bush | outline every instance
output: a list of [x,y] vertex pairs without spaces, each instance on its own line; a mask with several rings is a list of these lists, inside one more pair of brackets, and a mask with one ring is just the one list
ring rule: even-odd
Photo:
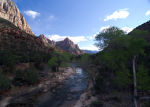
[[8,90],[11,86],[11,82],[9,78],[0,71],[0,91]]
[[129,87],[132,83],[131,75],[129,70],[127,69],[123,71],[116,71],[116,75],[114,80],[114,84],[119,88],[125,88]]
[[38,73],[34,67],[32,65],[30,68],[25,70],[26,71],[19,71],[21,70],[16,71],[16,73],[13,83],[15,86],[21,86],[26,84],[30,85],[33,84],[38,83],[39,79],[39,77]]
[[35,69],[31,68],[30,68],[26,70],[25,73],[25,78],[24,76],[25,82],[26,80],[28,84],[33,84],[38,83],[39,79],[39,77],[38,73]]
[[97,75],[95,79],[95,87],[98,92],[103,91],[104,91],[104,78],[102,76],[98,75]]
[[35,63],[34,65],[37,69],[42,71],[43,70],[44,70],[45,65],[43,64],[45,63]]
[[144,67],[144,65],[140,65],[138,68],[138,71],[136,75],[137,77],[137,88],[141,90],[150,90],[150,84],[149,86],[150,80],[150,78],[147,68]]
[[145,102],[143,106],[144,107],[150,107],[150,102]]
[[23,86],[25,83],[24,76],[25,78],[25,72],[20,70],[16,71],[15,77],[13,81],[13,84],[16,86]]
[[102,103],[98,101],[95,101],[91,103],[90,106],[91,107],[103,107],[103,104]]

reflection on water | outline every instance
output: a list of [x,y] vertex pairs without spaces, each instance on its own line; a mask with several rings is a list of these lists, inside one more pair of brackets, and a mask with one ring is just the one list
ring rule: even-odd
[[80,75],[82,75],[82,69],[80,68],[76,68],[76,73]]
[[88,83],[88,76],[86,72],[84,72],[82,68],[78,67],[75,67],[74,65],[76,72],[76,74],[72,75],[71,75],[69,79],[65,80],[63,86],[60,87],[56,89],[54,93],[49,92],[42,96],[42,98],[40,100],[38,107],[68,107],[72,106],[75,102],[76,101],[77,101],[80,96],[87,87]]

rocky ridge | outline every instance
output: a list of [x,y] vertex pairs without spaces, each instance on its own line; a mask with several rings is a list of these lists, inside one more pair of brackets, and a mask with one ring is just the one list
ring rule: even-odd
[[50,40],[51,39],[46,38],[45,35],[41,34],[43,35],[39,35],[38,39],[43,42],[44,45],[48,47],[55,47],[56,43],[55,42]]
[[73,43],[69,38],[65,38],[64,40],[56,42],[56,47],[58,47],[73,54],[80,55],[80,54],[84,54],[85,52],[81,50],[80,49],[78,45]]
[[5,19],[11,22],[16,26],[19,27],[19,28],[27,33],[32,34],[30,35],[34,35],[30,27],[27,23],[25,19],[21,13],[20,12],[15,3],[11,0],[0,0],[0,17]]

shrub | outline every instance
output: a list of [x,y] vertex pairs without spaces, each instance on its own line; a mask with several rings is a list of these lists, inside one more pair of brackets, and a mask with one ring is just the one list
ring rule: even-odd
[[101,91],[103,91],[104,87],[104,78],[102,76],[98,75],[97,75],[95,79],[95,87],[98,92]]
[[102,103],[98,101],[95,101],[91,103],[90,106],[91,107],[103,107],[103,104]]
[[116,76],[114,80],[114,84],[119,88],[125,88],[130,87],[128,86],[132,84],[132,82],[131,75],[128,69],[127,69],[123,71],[116,71]]
[[9,78],[0,71],[0,91],[8,90],[11,86],[11,82]]
[[40,70],[44,70],[45,65],[43,64],[45,63],[36,63],[34,64],[37,69]]
[[26,80],[28,84],[33,84],[38,83],[39,79],[39,77],[38,73],[35,69],[31,68],[30,68],[26,70],[25,73],[25,78],[24,76],[25,82]]
[[34,67],[32,65],[31,67],[27,69],[24,71],[19,71],[21,70],[16,71],[16,74],[14,79],[13,84],[17,86],[21,86],[25,84],[31,85],[32,84],[38,83],[39,79],[39,77],[38,73]]
[[141,90],[150,90],[150,84],[149,86],[150,81],[150,77],[147,69],[142,65],[141,64],[138,68],[138,71],[136,77],[137,75],[137,88]]
[[20,70],[17,70],[15,74],[15,79],[14,77],[13,84],[16,86],[23,86],[25,83],[24,76],[25,78],[25,72]]

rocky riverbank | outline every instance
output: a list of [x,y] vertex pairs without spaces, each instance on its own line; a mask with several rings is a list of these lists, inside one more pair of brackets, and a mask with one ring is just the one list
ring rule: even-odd
[[75,103],[73,107],[90,107],[91,103],[97,101],[98,100],[98,96],[94,95],[94,89],[92,81],[89,80],[89,82],[88,87],[80,97],[78,101]]
[[49,91],[54,91],[54,90],[58,85],[62,84],[65,79],[66,79],[71,75],[75,73],[75,70],[73,68],[69,67],[65,68],[61,68],[61,72],[48,72],[47,76],[40,83],[34,86],[26,87],[22,87],[18,89],[17,90],[17,91],[8,92],[11,93],[6,96],[4,96],[0,102],[0,107],[35,107],[36,105],[34,103],[36,99],[40,94],[45,93]]

